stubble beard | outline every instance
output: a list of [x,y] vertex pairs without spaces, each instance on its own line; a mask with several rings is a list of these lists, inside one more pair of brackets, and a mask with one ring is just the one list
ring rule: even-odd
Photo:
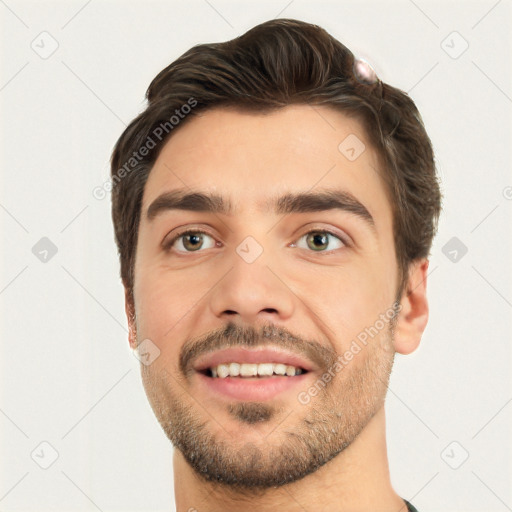
[[[271,434],[256,442],[244,441],[243,435],[231,436],[220,425],[224,420],[215,421],[196,400],[184,391],[179,397],[175,390],[179,387],[166,370],[143,369],[144,386],[154,412],[168,438],[198,476],[206,482],[214,483],[241,495],[261,494],[267,489],[295,482],[316,471],[349,446],[383,405],[394,359],[393,340],[393,327],[390,323],[388,328],[371,341],[329,382],[304,406],[298,400],[287,407],[277,407],[271,402],[233,402],[226,406],[231,432],[236,421],[246,429],[248,425],[259,424],[276,425]],[[287,427],[279,426],[287,414],[297,419],[291,423],[287,417]],[[361,364],[360,357],[366,357]],[[218,417],[224,417],[224,411]]]

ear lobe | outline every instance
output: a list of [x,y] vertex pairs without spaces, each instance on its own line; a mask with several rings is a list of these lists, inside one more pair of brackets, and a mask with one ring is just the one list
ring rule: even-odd
[[131,349],[135,349],[137,345],[136,321],[135,318],[135,309],[133,295],[128,292],[125,287],[125,310],[127,318],[128,325],[129,331],[128,336],[130,347]]
[[421,259],[411,264],[407,283],[400,302],[401,308],[394,330],[394,347],[397,352],[405,355],[410,353],[417,349],[421,340],[422,335],[427,325],[429,309],[426,295],[427,277],[427,273],[429,261],[425,259]]

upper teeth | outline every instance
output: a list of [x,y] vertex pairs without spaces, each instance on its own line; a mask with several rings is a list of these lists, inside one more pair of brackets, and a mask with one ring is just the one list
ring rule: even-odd
[[241,363],[231,362],[233,363],[221,364],[210,368],[213,377],[242,376],[242,377],[261,376],[271,376],[272,374],[292,376],[297,375],[302,373],[302,369],[289,365],[278,363],[262,363],[258,364],[246,363],[239,364]]

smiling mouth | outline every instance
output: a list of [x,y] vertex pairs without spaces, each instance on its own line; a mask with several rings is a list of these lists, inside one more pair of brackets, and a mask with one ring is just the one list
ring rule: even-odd
[[266,401],[277,399],[286,400],[293,400],[293,393],[298,391],[298,387],[305,386],[317,369],[313,361],[303,355],[271,346],[266,346],[261,348],[255,349],[244,347],[230,347],[214,352],[205,353],[192,364],[192,368],[198,378],[195,382],[199,386],[199,390],[213,400]]
[[218,379],[223,379],[228,377],[235,378],[255,380],[265,378],[288,377],[292,377],[308,373],[306,369],[296,366],[289,365],[281,363],[242,363],[233,362],[221,364],[197,371],[202,374],[208,377]]

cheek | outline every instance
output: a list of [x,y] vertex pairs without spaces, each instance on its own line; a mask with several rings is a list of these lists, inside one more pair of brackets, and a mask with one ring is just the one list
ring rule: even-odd
[[180,320],[184,318],[195,302],[193,294],[194,287],[181,278],[171,276],[154,269],[149,268],[137,274],[136,270],[135,296],[138,334],[156,341],[159,340],[163,341],[170,336],[174,337],[179,330]]
[[179,322],[186,315],[186,301],[182,293],[176,293],[176,286],[161,279],[153,279],[149,276],[139,281],[135,296],[137,320],[137,337],[140,341],[148,339],[158,347],[159,355],[149,366],[143,368],[150,390],[159,379],[166,378],[166,372],[178,374],[177,363],[179,356],[180,345],[179,341],[183,338],[183,321]]
[[300,285],[307,300],[305,304],[310,304],[313,310],[330,328],[330,337],[335,336],[342,346],[358,334],[365,328],[373,324],[390,306],[394,297],[386,271],[379,267],[379,262],[364,260],[344,268],[330,269],[328,273],[319,272],[315,280],[315,285],[309,280]]
[[137,317],[137,334],[139,339],[149,338],[158,346],[166,361],[178,356],[180,342],[190,334],[191,324],[199,308],[204,308],[209,296],[208,292],[216,281],[212,279],[211,273],[199,273],[195,270],[186,270],[172,271],[159,265],[147,266],[142,270],[142,265],[136,272],[135,300]]

